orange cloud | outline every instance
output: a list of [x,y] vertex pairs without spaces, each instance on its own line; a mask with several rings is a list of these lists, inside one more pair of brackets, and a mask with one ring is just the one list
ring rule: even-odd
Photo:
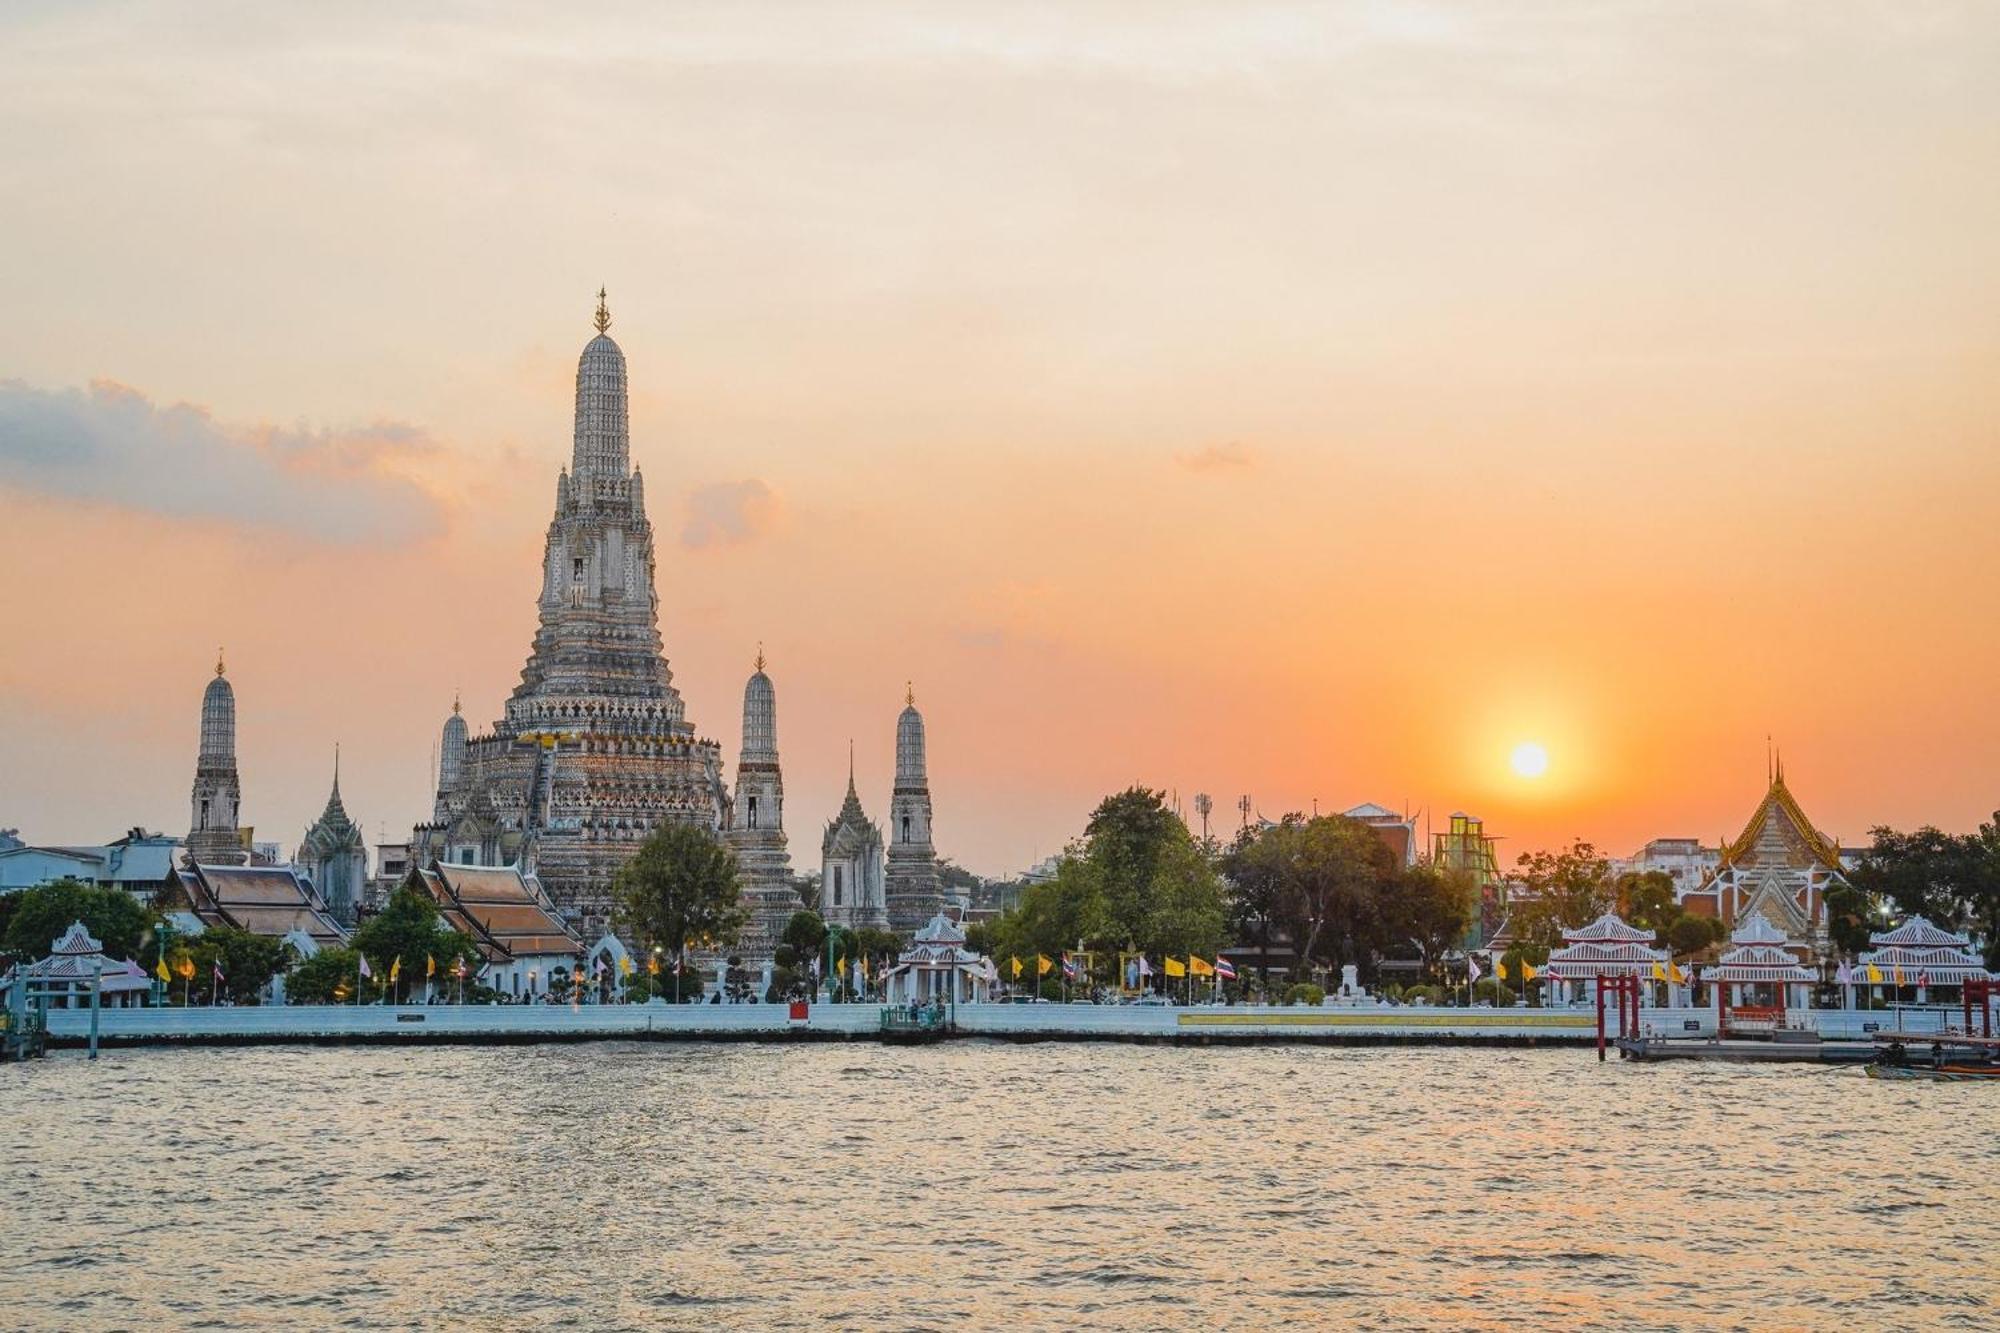
[[1251,470],[1257,466],[1258,460],[1250,449],[1238,442],[1228,442],[1208,446],[1198,451],[1176,455],[1176,462],[1184,469],[1195,472],[1222,472]]

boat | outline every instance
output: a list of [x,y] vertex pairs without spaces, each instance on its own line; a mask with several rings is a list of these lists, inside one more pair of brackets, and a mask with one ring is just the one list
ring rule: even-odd
[[2000,1079],[2000,1065],[1991,1064],[1973,1065],[1946,1064],[1941,1066],[1895,1065],[1872,1063],[1863,1070],[1870,1078],[1885,1079],[1944,1081],[1968,1081]]
[[[1941,1081],[1970,1081],[2000,1078],[2000,1038],[1960,1033],[1933,1033],[1887,1032],[1875,1036],[1880,1049],[1875,1060],[1864,1067],[1870,1078]],[[1925,1051],[1913,1062],[1912,1049]]]

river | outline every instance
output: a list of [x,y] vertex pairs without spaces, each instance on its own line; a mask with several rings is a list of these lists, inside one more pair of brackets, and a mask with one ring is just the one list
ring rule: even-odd
[[1993,1327],[2000,1317],[2000,1091],[1990,1086],[1876,1083],[1848,1069],[1604,1064],[1576,1050],[1213,1048],[963,1042],[927,1048],[616,1043],[495,1047],[124,1050],[0,1068],[6,1226],[0,1230],[0,1308],[17,1327],[860,1327],[1520,1326]]

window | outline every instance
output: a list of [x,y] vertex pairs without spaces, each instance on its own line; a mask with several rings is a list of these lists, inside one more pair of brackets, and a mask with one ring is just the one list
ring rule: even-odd
[[843,904],[843,867],[835,866],[833,870],[834,884],[833,904],[837,907]]
[[748,828],[753,830],[758,828],[758,798],[753,795],[748,798]]
[[200,805],[200,811],[199,828],[206,830],[209,825],[210,802],[209,798],[202,798]]
[[908,843],[911,839],[911,818],[906,814],[902,819],[901,838],[903,842]]
[[584,578],[584,561],[582,557],[578,557],[573,560],[573,579],[580,581]]

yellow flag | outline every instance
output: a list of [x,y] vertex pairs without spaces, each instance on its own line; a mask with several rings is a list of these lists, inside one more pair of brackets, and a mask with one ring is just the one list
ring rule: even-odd
[[1495,961],[1495,975],[1500,980],[1507,980],[1509,976],[1507,966],[1503,959]]
[[436,972],[436,963],[434,955],[427,955],[427,962],[426,975],[427,979],[435,976]]
[[658,976],[660,969],[660,959],[656,954],[649,958],[648,967],[649,975]]
[[860,961],[860,972],[864,981],[871,979],[870,967],[867,958],[864,956]]
[[621,974],[628,976],[632,974],[633,970],[633,966],[629,955],[621,955],[619,962]]
[[170,982],[171,976],[163,957],[156,960],[155,973],[162,982]]
[[1877,966],[1871,963],[1866,968],[1867,980],[1872,984],[1881,984],[1883,980],[1883,975]]
[[1667,981],[1669,978],[1664,964],[1659,961],[1655,961],[1652,965],[1652,974],[1654,979],[1660,981]]
[[1522,964],[1522,979],[1527,982],[1531,982],[1537,979],[1539,973],[1532,963],[1524,960]]
[[1022,975],[1023,965],[1020,959],[1016,956],[1011,956],[1010,960],[1012,972],[1012,976],[1017,979]]
[[1188,959],[1189,970],[1193,976],[1211,976],[1215,973],[1213,965],[1201,958],[1191,954]]
[[400,955],[392,961],[390,973],[390,980],[392,984],[399,980],[400,972]]
[[1038,953],[1036,957],[1037,977],[1045,975],[1052,969],[1053,963],[1045,956]]
[[1894,983],[1899,987],[1903,986],[1905,983],[1903,971],[1899,965],[1893,968]]
[[1677,984],[1685,983],[1688,979],[1687,974],[1669,960],[1668,968],[1671,980]]
[[1180,960],[1172,956],[1168,956],[1164,960],[1163,967],[1164,975],[1168,977],[1183,977],[1187,975],[1186,967]]

